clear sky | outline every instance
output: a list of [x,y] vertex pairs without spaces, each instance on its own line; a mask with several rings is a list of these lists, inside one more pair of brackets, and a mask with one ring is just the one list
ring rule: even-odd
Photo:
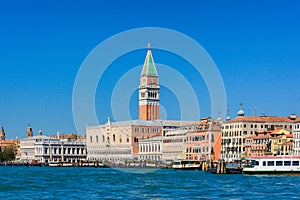
[[[191,37],[204,47],[216,64],[224,81],[227,97],[227,106],[230,110],[231,117],[235,117],[241,101],[246,115],[253,115],[255,105],[258,114],[289,116],[292,112],[300,115],[300,95],[299,91],[300,81],[300,5],[299,1],[191,1],[138,1],[0,1],[0,123],[5,127],[7,139],[25,137],[26,127],[30,123],[36,135],[39,129],[49,136],[59,131],[63,133],[76,133],[72,112],[72,97],[73,85],[78,71],[84,59],[99,43],[112,36],[126,30],[142,27],[162,27],[172,29],[183,33]],[[145,40],[145,50],[136,51],[123,56],[115,62],[108,68],[100,82],[98,87],[107,93],[104,97],[98,93],[95,95],[97,114],[100,123],[104,123],[111,114],[110,99],[112,89],[123,73],[143,63],[146,54],[147,42]],[[154,61],[176,68],[188,79],[193,76],[193,70],[185,70],[188,64],[178,58],[172,59],[173,54],[153,49]],[[197,87],[197,95],[201,102],[201,118],[211,114],[208,108],[210,104],[207,89],[202,79],[198,77],[189,81]],[[176,95],[162,87],[161,103],[168,112],[168,119],[178,119]],[[130,111],[132,118],[137,118],[137,91],[131,97]],[[123,70],[116,70],[118,65],[124,66]]]

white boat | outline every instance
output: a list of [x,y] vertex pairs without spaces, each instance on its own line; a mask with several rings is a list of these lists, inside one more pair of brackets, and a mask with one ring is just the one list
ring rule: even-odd
[[246,174],[274,174],[295,173],[300,173],[300,156],[272,156],[268,157],[255,157],[249,158],[247,159],[247,163],[243,168],[243,173]]
[[72,163],[66,162],[50,162],[49,165],[51,167],[72,167],[73,166]]
[[201,161],[197,160],[178,160],[180,161],[175,161],[172,166],[173,169],[180,170],[200,170],[201,168]]

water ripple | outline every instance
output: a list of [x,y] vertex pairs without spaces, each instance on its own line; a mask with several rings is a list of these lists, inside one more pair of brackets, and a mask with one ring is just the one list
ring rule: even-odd
[[19,199],[87,199],[99,198],[104,199],[189,199],[193,198],[202,199],[279,199],[299,199],[300,176],[257,176],[235,175],[214,175],[199,171],[177,171],[170,169],[159,170],[149,173],[129,173],[107,168],[61,168],[39,167],[0,167],[0,198]]

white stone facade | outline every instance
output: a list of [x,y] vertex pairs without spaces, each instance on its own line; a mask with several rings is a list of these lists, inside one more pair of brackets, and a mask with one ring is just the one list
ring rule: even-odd
[[161,136],[159,137],[155,137],[148,139],[139,141],[139,160],[153,160],[160,161],[162,158],[162,138]]
[[133,159],[132,152],[131,144],[132,134],[132,126],[130,123],[126,124],[114,125],[108,123],[100,126],[91,127],[87,127],[86,133],[87,139],[86,137],[88,155],[87,156],[87,160],[99,160],[97,161],[106,160],[115,161]]
[[38,135],[33,137],[22,139],[20,141],[20,161],[25,162],[31,162],[36,161],[40,163],[48,163],[54,161],[64,161],[72,163],[77,163],[81,161],[86,159],[86,142],[66,141],[60,140],[56,138],[52,138],[47,136]]
[[175,160],[185,159],[185,155],[187,146],[187,134],[188,130],[174,130],[176,131],[171,131],[167,132],[163,138],[162,145],[162,159],[166,161]]
[[300,156],[300,122],[296,122],[294,126],[293,133],[293,155]]
[[[163,135],[169,138],[173,134],[171,130],[184,129],[185,132],[194,128],[196,122],[182,121],[160,120],[149,121],[145,120],[138,120],[115,122],[111,123],[109,119],[106,124],[95,126],[91,126],[86,128],[87,158],[89,160],[106,161],[116,162],[124,160],[140,159],[161,160],[162,158],[161,152],[163,148],[163,144],[159,144],[160,142],[151,140],[152,138],[159,137]],[[168,152],[166,158],[178,158],[182,157],[182,147],[178,147],[179,144],[171,144],[171,148],[167,143],[166,146],[169,151],[173,150],[176,152]],[[144,142],[154,144],[154,150],[152,149],[144,150],[142,153],[140,143],[146,145]],[[177,142],[176,137],[175,137],[173,142]],[[180,140],[186,142],[185,138]],[[180,153],[178,153],[178,148],[180,148]],[[141,152],[143,155],[139,155]]]

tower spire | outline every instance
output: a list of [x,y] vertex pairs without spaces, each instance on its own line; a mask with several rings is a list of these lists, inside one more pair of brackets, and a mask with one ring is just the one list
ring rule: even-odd
[[148,43],[148,49],[147,53],[143,67],[142,71],[141,76],[158,76],[158,75],[154,61],[150,47],[150,43]]

